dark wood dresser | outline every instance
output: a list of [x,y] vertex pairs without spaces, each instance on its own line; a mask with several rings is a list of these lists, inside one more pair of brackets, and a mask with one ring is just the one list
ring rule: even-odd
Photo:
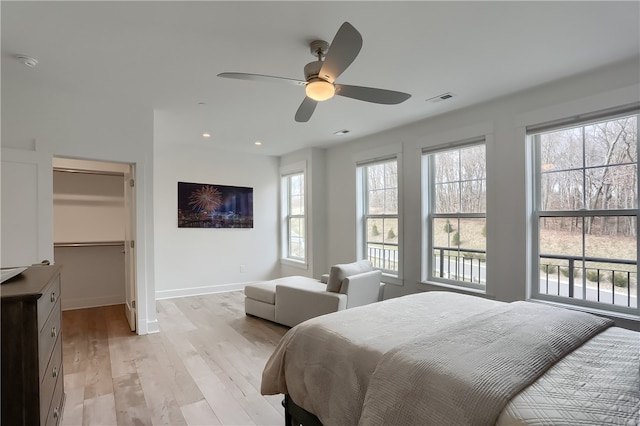
[[0,286],[1,314],[1,425],[58,425],[61,419],[64,400],[61,325],[61,301],[60,266],[33,266]]

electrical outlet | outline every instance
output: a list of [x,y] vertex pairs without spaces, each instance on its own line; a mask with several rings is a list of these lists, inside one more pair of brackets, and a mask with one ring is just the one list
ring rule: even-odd
[[245,265],[240,265],[239,267],[240,273],[244,273],[245,271]]

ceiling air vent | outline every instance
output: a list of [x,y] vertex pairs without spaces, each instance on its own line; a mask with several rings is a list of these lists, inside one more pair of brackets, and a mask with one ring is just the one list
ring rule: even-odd
[[456,95],[450,92],[446,92],[446,93],[427,99],[426,102],[436,103],[439,102],[453,98]]

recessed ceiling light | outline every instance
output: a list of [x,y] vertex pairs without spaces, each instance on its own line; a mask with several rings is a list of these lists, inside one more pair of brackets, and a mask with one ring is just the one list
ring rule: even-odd
[[260,141],[256,141],[254,144],[257,146],[261,146],[262,144],[262,142]]
[[212,136],[208,133],[203,133],[202,136],[204,138],[209,138]]
[[349,133],[349,130],[345,129],[343,129],[338,131],[337,131],[332,134],[339,136],[342,135]]

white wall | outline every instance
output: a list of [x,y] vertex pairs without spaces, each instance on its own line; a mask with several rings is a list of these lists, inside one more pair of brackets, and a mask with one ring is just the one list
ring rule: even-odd
[[[156,276],[156,294],[158,298],[174,297],[240,289],[248,282],[276,278],[279,273],[278,242],[278,198],[279,178],[278,159],[273,157],[235,153],[217,149],[211,141],[204,141],[202,146],[182,145],[166,139],[165,135],[171,134],[171,118],[167,114],[155,112],[154,186],[154,213]],[[177,182],[187,182],[249,187],[253,187],[254,227],[250,229],[206,229],[177,227]]]
[[54,237],[54,243],[73,243],[117,241],[123,241],[125,225],[124,192],[124,177],[105,175],[62,172],[54,172],[53,177]]
[[[35,86],[17,76],[10,78],[3,73],[2,78],[2,146],[20,150],[35,151],[44,155],[129,163],[136,164],[137,198],[136,202],[137,218],[136,228],[138,323],[137,328],[140,334],[157,331],[155,300],[153,253],[153,194],[152,190],[153,122],[153,113],[150,108],[119,103],[111,103],[82,94],[61,92]],[[43,231],[53,233],[53,229]]]
[[121,304],[125,304],[125,271],[123,245],[117,246],[63,247],[55,247],[54,251],[56,259],[56,263],[62,265],[61,280],[62,301],[62,310],[69,310]]
[[551,112],[559,118],[595,109],[610,107],[612,102],[624,104],[640,97],[637,87],[640,82],[640,68],[637,59],[529,90],[500,99],[368,137],[328,149],[326,157],[328,193],[328,264],[337,263],[356,258],[355,227],[355,158],[360,152],[387,145],[401,143],[403,148],[403,190],[402,199],[404,215],[403,250],[404,285],[387,285],[385,297],[438,288],[421,283],[421,228],[422,224],[421,199],[421,148],[483,135],[487,135],[487,232],[488,290],[489,296],[503,301],[522,300],[526,295],[527,218],[526,179],[526,153],[523,126],[534,122],[525,123],[545,115],[539,111]]

